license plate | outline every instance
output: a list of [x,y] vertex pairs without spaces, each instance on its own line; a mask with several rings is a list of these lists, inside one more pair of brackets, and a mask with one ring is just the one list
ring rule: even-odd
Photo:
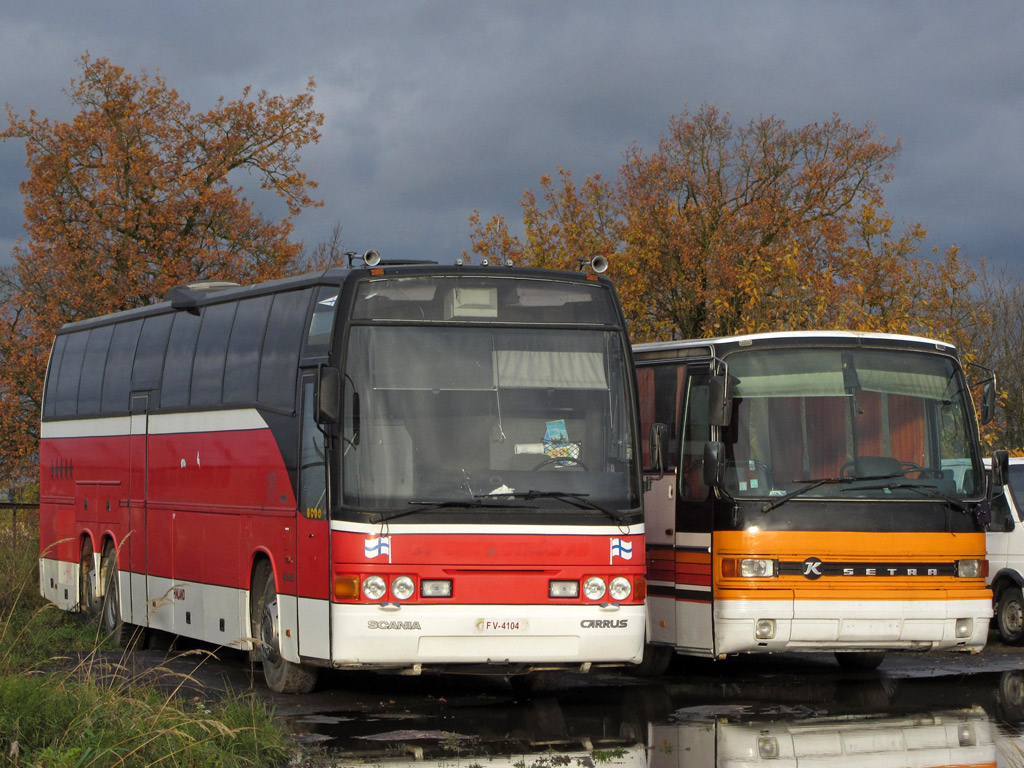
[[475,626],[477,634],[507,634],[524,633],[528,631],[528,620],[520,618],[513,619],[503,618],[478,618]]

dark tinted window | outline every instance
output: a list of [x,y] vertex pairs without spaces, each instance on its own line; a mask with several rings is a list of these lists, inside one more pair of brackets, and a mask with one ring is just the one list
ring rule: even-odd
[[307,313],[312,289],[279,294],[275,296],[268,324],[260,370],[258,397],[260,403],[293,409],[295,405],[296,374],[300,348],[303,341]]
[[273,298],[272,296],[263,296],[241,301],[238,306],[227,352],[227,359],[224,377],[224,390],[223,399],[225,403],[251,403],[256,401],[259,377],[259,364],[264,335]]
[[202,310],[202,324],[198,338],[192,372],[190,406],[206,406],[220,404],[222,395],[222,389],[227,348],[237,304],[227,303],[208,306]]
[[78,414],[83,415],[92,415],[100,412],[101,404],[104,372],[111,339],[113,334],[114,326],[110,325],[91,329],[89,333],[89,339],[86,347],[78,396]]
[[56,396],[57,398],[55,415],[59,417],[73,415],[77,413],[78,388],[80,379],[82,363],[88,338],[88,331],[68,334],[57,382]]
[[323,286],[319,290],[311,319],[306,341],[305,353],[307,357],[328,355],[334,323],[335,312],[339,290],[338,286]]
[[162,378],[160,404],[163,408],[188,405],[195,348],[201,322],[200,317],[184,312],[177,312],[173,317],[173,324],[167,348],[166,359]]
[[45,388],[45,397],[43,416],[52,418],[56,409],[56,390],[63,353],[67,337],[63,335],[56,337],[51,353]]
[[131,372],[142,321],[141,319],[115,325],[105,367],[102,394],[102,412],[124,412],[128,411]]
[[154,389],[159,387],[166,348],[173,318],[170,314],[147,317],[144,323],[135,357],[132,376],[132,389]]

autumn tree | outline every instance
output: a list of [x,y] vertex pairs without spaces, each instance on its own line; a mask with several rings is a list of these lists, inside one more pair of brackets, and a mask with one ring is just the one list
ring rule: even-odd
[[793,130],[772,116],[736,127],[728,114],[707,105],[696,112],[673,117],[655,152],[647,153],[635,144],[627,149],[616,181],[609,183],[594,175],[577,186],[570,171],[560,168],[558,179],[542,176],[540,197],[528,190],[522,200],[524,239],[514,238],[500,215],[484,223],[476,212],[470,221],[473,253],[542,266],[576,269],[578,259],[600,254],[608,257],[635,340],[699,337],[768,330],[826,327],[903,331],[923,327],[917,312],[926,289],[922,267],[910,258],[926,234],[919,225],[897,233],[884,209],[882,186],[889,180],[899,147],[875,136],[871,123],[858,129],[837,117]]
[[[192,280],[217,278],[249,282],[288,274],[303,246],[290,241],[294,216],[317,203],[309,194],[316,185],[298,169],[300,148],[319,139],[323,116],[313,109],[314,82],[310,79],[305,91],[289,98],[245,89],[238,100],[220,100],[206,112],[196,113],[160,76],[134,76],[105,59],[80,58],[81,75],[65,92],[76,111],[68,123],[41,118],[33,111],[23,118],[7,107],[8,123],[0,138],[24,141],[29,177],[19,186],[24,199],[26,240],[13,248],[14,263],[0,279],[0,455],[8,475],[26,468],[35,450],[40,395],[48,351],[55,331],[64,322],[150,303],[162,297],[171,286]],[[250,178],[285,202],[286,213],[278,220],[264,219],[245,195],[240,181]]]

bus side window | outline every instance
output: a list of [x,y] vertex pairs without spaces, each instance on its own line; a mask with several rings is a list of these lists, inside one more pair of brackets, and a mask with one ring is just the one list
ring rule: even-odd
[[188,406],[193,365],[193,358],[201,321],[198,316],[185,312],[177,312],[174,316],[170,337],[167,348],[161,387],[160,407],[165,408]]
[[679,364],[657,364],[650,366],[644,366],[637,369],[637,378],[639,394],[641,419],[641,439],[644,468],[651,469],[651,462],[649,440],[651,425],[655,423],[665,424],[668,430],[667,462],[666,471],[674,471],[679,464],[679,436],[678,432],[680,399],[680,386],[686,368]]
[[701,501],[708,499],[709,489],[703,482],[703,458],[705,445],[711,436],[709,414],[708,369],[692,371],[685,381],[685,401],[681,432],[682,452],[680,463],[680,498]]
[[168,314],[148,316],[144,321],[137,348],[132,373],[132,391],[159,389],[167,344],[174,316]]
[[77,412],[78,390],[88,334],[88,331],[68,334],[56,389],[57,400],[55,416],[74,416]]
[[237,306],[236,302],[206,306],[202,311],[202,321],[193,364],[191,386],[190,405],[194,407],[217,405],[221,403],[227,347]]
[[67,339],[67,335],[58,335],[55,340],[51,352],[48,372],[45,385],[44,406],[43,416],[47,418],[53,417],[56,411],[57,395],[57,387],[63,354]]
[[311,289],[277,294],[274,298],[267,326],[259,372],[258,401],[262,404],[282,407],[292,411],[295,407],[296,371],[305,328],[311,295]]
[[223,389],[223,402],[228,403],[256,403],[259,377],[259,365],[265,332],[273,297],[268,295],[244,300],[239,303],[227,350],[225,374]]
[[101,403],[101,410],[105,413],[126,413],[129,408],[130,380],[135,353],[142,326],[142,319],[120,323],[115,326],[105,366]]
[[114,328],[112,324],[92,329],[89,333],[89,338],[86,348],[78,394],[78,414],[83,416],[100,414],[103,382],[105,365]]

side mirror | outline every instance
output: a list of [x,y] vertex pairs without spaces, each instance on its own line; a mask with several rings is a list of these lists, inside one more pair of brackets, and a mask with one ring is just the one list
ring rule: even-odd
[[318,372],[316,399],[316,423],[323,425],[335,424],[340,420],[341,406],[341,382],[339,369],[323,365]]
[[716,487],[720,484],[722,463],[724,452],[724,444],[717,441],[709,441],[705,443],[703,455],[703,482],[706,487]]
[[1004,486],[1007,483],[1009,475],[1009,456],[1008,451],[1000,449],[993,452],[990,475],[992,487],[996,488]]
[[995,417],[996,401],[996,385],[994,380],[990,379],[984,383],[982,392],[981,407],[981,424],[987,424]]
[[659,473],[659,479],[663,476],[668,462],[668,447],[669,437],[668,426],[663,423],[653,423],[650,430],[649,441],[651,467],[653,471]]
[[709,421],[712,426],[726,427],[730,424],[732,409],[732,398],[727,374],[725,375],[716,375],[709,378],[708,390],[709,404]]

